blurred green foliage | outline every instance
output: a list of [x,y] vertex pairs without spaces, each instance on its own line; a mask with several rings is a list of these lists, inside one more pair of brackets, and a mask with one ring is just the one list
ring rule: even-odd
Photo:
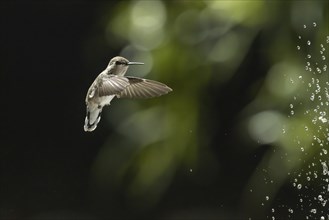
[[[92,191],[110,197],[121,191],[129,210],[148,210],[155,206],[164,196],[179,172],[195,175],[205,186],[223,171],[213,146],[209,144],[216,135],[216,131],[209,132],[209,128],[221,130],[220,122],[226,114],[221,113],[213,114],[212,105],[206,106],[210,102],[216,102],[218,95],[230,97],[231,94],[212,94],[210,88],[217,91],[239,78],[235,77],[243,62],[248,62],[253,49],[260,55],[257,61],[243,69],[243,75],[256,80],[248,86],[248,94],[242,94],[250,100],[232,122],[237,134],[231,137],[240,139],[246,144],[234,147],[238,151],[253,153],[256,146],[270,145],[275,149],[266,152],[258,165],[245,182],[241,195],[241,210],[248,210],[259,217],[266,211],[260,211],[260,195],[269,195],[271,201],[288,177],[287,173],[304,167],[307,162],[323,148],[314,146],[314,136],[320,139],[315,145],[328,145],[328,134],[324,130],[328,124],[312,123],[313,117],[318,118],[319,111],[326,111],[328,117],[328,104],[320,104],[321,100],[310,100],[317,82],[308,87],[308,83],[317,80],[322,88],[328,87],[328,72],[323,70],[322,75],[305,70],[305,55],[318,53],[320,44],[328,45],[324,36],[328,36],[328,1],[142,1],[120,1],[113,7],[104,7],[101,11],[99,25],[104,31],[100,37],[104,39],[105,48],[114,50],[130,60],[144,62],[144,66],[130,68],[127,74],[144,77],[163,82],[173,88],[173,92],[160,98],[149,100],[115,100],[110,107],[104,111],[105,121],[113,131],[99,153],[92,170]],[[327,54],[327,60],[320,60],[315,57],[311,62],[322,67],[329,59]],[[264,184],[264,166],[271,184]],[[232,147],[218,140],[218,147]],[[89,45],[86,54],[96,54]],[[212,103],[225,109],[227,103]],[[322,101],[329,101],[321,89]],[[257,189],[258,193],[250,193],[251,188]],[[307,40],[311,40],[313,45],[307,46]],[[319,124],[324,127],[319,133]],[[94,44],[95,40],[91,40],[89,44]],[[297,45],[303,48],[298,51]],[[314,111],[319,106],[318,113]],[[311,114],[304,114],[309,110]],[[233,161],[238,158],[229,158]]]

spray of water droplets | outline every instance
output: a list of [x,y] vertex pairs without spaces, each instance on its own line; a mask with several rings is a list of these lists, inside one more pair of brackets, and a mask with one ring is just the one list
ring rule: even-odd
[[[276,214],[273,210],[281,210],[280,217],[286,210],[286,217],[291,218],[303,216],[306,219],[329,219],[329,172],[328,168],[329,164],[329,156],[328,152],[329,144],[329,76],[327,68],[328,64],[329,36],[325,36],[318,45],[316,40],[308,39],[303,39],[303,36],[298,36],[297,52],[302,53],[305,64],[302,72],[298,73],[298,79],[302,89],[294,95],[288,107],[288,120],[294,120],[298,121],[294,128],[296,130],[303,130],[304,138],[284,129],[283,135],[289,136],[296,142],[297,146],[300,150],[300,156],[299,161],[301,165],[299,170],[288,174],[292,179],[292,187],[295,189],[297,197],[293,205],[282,204],[272,207],[272,213],[267,217],[270,219],[276,219]],[[317,23],[315,22],[311,25],[304,25],[302,30],[311,31],[316,31]]]

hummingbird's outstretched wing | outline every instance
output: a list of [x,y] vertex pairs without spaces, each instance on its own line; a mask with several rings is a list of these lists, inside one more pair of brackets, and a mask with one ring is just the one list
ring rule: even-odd
[[87,100],[95,97],[99,97],[120,94],[126,87],[130,85],[129,80],[125,77],[114,75],[105,75],[105,76],[97,78],[90,88],[87,94]]
[[129,85],[123,90],[115,96],[119,98],[151,98],[160,96],[172,91],[172,89],[166,85],[162,83],[156,81],[135,77],[127,76],[123,78],[125,78],[129,80]]
[[171,88],[164,84],[156,81],[135,77],[128,76],[109,75],[96,79],[92,86],[90,88],[86,99],[89,100],[97,97],[98,98],[105,96],[115,95],[119,98],[151,98],[160,96],[166,94],[172,90]]

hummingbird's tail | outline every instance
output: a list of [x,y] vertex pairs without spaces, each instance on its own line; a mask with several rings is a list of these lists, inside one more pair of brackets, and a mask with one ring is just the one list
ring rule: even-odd
[[87,112],[85,120],[84,131],[88,131],[90,132],[96,129],[97,125],[99,122],[101,118],[101,116],[102,108],[97,106],[87,106]]

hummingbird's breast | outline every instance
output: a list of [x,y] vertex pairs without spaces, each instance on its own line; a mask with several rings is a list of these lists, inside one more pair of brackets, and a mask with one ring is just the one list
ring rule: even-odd
[[108,96],[103,96],[98,98],[98,101],[99,105],[103,106],[108,105],[110,105],[110,103],[115,96],[116,95],[110,95]]

